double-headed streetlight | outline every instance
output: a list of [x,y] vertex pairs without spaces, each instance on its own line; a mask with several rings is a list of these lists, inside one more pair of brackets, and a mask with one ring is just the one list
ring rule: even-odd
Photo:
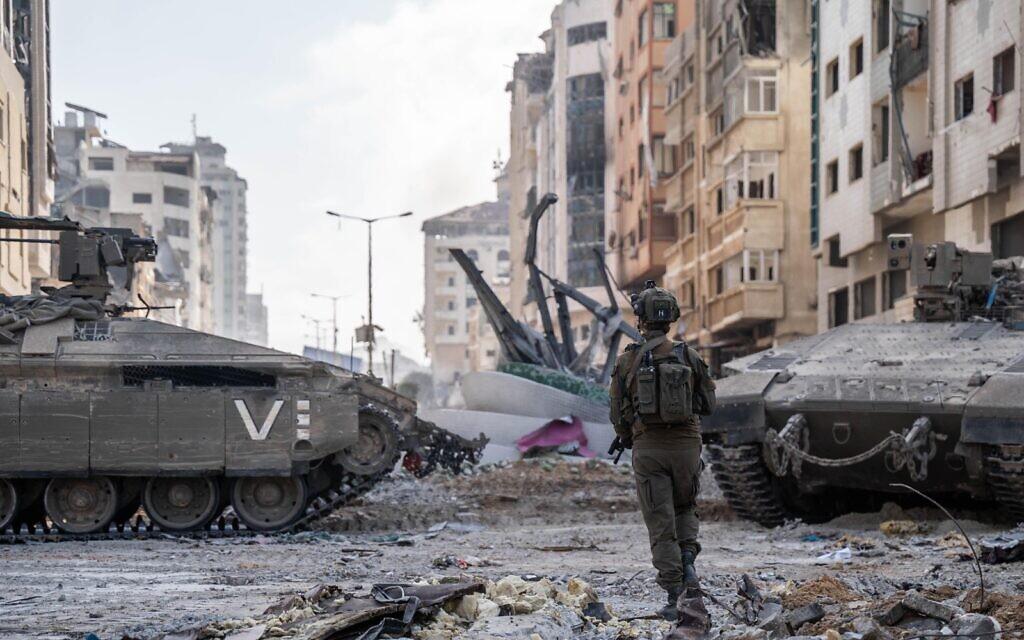
[[[338,300],[348,296],[344,295],[332,296],[318,293],[310,293],[311,297],[331,300],[333,305],[332,322],[333,339],[332,344],[332,351],[334,355],[338,353],[338,334],[337,311],[337,306]],[[336,356],[332,355],[332,359]]]
[[399,214],[372,218],[368,218],[327,211],[330,216],[363,222],[367,224],[368,236],[368,319],[366,327],[366,337],[368,354],[368,374],[373,377],[373,350],[375,335],[375,327],[373,321],[372,289],[373,285],[372,264],[372,235],[373,223],[383,220],[399,218],[411,216],[413,212],[409,211]]

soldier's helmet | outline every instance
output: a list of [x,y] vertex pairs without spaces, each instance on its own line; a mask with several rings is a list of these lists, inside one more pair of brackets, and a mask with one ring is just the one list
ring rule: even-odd
[[680,310],[675,296],[667,290],[656,286],[654,280],[648,280],[645,284],[645,288],[639,293],[631,295],[631,302],[634,313],[639,319],[648,324],[669,324],[678,320],[680,316]]

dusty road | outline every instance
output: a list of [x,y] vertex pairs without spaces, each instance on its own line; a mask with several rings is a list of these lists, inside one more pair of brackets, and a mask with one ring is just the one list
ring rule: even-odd
[[[330,529],[345,529],[286,536],[202,541],[174,539],[135,541],[40,543],[0,546],[0,638],[79,638],[92,632],[102,639],[128,637],[149,638],[227,618],[244,618],[262,613],[269,604],[320,583],[338,584],[351,591],[365,590],[372,583],[469,574],[495,580],[508,575],[539,575],[561,584],[575,576],[587,581],[620,617],[647,613],[661,604],[662,593],[654,585],[644,528],[632,504],[631,476],[606,465],[532,463],[461,479],[390,482],[327,524]],[[698,563],[708,590],[729,602],[739,577],[746,573],[789,597],[843,603],[842,611],[865,610],[910,587],[944,598],[954,597],[978,583],[971,563],[958,559],[966,550],[958,545],[949,523],[927,520],[917,531],[888,536],[879,529],[880,522],[908,517],[899,511],[845,516],[825,525],[796,524],[770,531],[729,517],[709,487],[702,508],[711,517],[702,530],[704,550]],[[1024,565],[1005,564],[985,567],[990,590],[1018,596],[1024,593]],[[847,547],[852,550],[849,562],[818,564],[820,554]],[[994,535],[1000,528],[968,521],[971,536]],[[845,592],[836,594],[832,584],[806,583],[825,574],[838,577]],[[645,621],[640,634],[658,638],[664,627]],[[351,532],[353,528],[371,528],[374,520],[384,523],[385,530]],[[1017,612],[1024,619],[1024,598],[1004,605],[1021,607]],[[445,566],[450,555],[471,565]],[[717,621],[726,615],[719,607],[711,607]],[[431,533],[429,526],[444,522],[449,525]],[[389,523],[408,530],[388,530]]]

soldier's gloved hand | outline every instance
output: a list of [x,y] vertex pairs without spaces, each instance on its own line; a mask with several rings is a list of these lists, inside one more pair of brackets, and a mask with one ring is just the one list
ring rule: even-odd
[[633,445],[633,441],[632,436],[627,437],[620,437],[620,441],[625,449],[632,449]]

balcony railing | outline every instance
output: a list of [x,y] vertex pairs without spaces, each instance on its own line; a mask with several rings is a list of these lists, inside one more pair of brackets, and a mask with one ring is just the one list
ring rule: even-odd
[[918,23],[910,27],[898,37],[894,48],[892,64],[892,82],[894,90],[902,88],[907,85],[919,75],[927,71],[929,62],[929,54],[928,21],[922,18]]

